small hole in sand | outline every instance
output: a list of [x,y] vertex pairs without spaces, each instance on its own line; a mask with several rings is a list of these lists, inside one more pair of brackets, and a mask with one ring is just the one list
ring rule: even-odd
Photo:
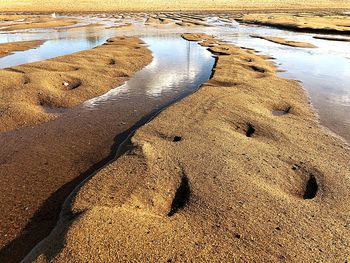
[[182,137],[180,136],[176,136],[173,138],[173,142],[178,142],[182,140]]
[[312,199],[316,197],[318,189],[318,186],[316,178],[314,175],[310,175],[310,176],[307,182],[305,192],[303,198],[306,199]]
[[248,137],[252,137],[255,132],[255,129],[253,125],[249,123],[247,126],[246,135]]

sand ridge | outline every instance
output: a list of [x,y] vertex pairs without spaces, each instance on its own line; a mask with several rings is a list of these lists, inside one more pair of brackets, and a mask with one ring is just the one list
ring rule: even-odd
[[58,18],[46,15],[17,15],[9,14],[0,16],[0,21],[7,21],[9,22],[0,24],[0,32],[2,31],[4,32],[22,30],[31,29],[54,28],[61,27],[72,26],[78,23],[78,19],[68,18]]
[[141,46],[142,42],[137,38],[127,37],[129,38],[114,38],[110,39],[103,45],[93,49],[80,52],[66,56],[59,57],[44,61],[32,63],[0,70],[0,90],[1,94],[0,101],[0,123],[0,131],[7,131],[22,127],[36,124],[48,121],[57,118],[57,114],[51,113],[65,108],[69,108],[77,105],[88,99],[98,96],[119,85],[142,65],[146,64],[150,61],[151,57],[146,48]]
[[246,23],[271,26],[292,30],[307,32],[327,33],[342,34],[350,34],[350,16],[340,14],[324,13],[302,13],[270,13],[266,14],[258,13],[254,13],[244,14],[236,18],[237,21]]
[[287,40],[283,38],[279,37],[272,37],[256,35],[250,35],[252,36],[250,37],[263,39],[271,42],[279,44],[293,47],[306,48],[317,48],[316,46],[310,43],[303,42],[297,41]]
[[[219,262],[226,261],[252,262],[264,260],[274,262],[304,262],[321,261],[348,262],[350,253],[350,195],[349,146],[320,126],[303,90],[296,81],[284,79],[275,75],[276,67],[264,57],[248,50],[216,41],[216,45],[209,48],[218,57],[213,76],[199,91],[167,109],[149,123],[138,130],[126,146],[128,151],[114,162],[107,166],[78,188],[65,203],[58,225],[47,239],[43,240],[28,256],[24,262],[56,262],[162,261],[172,262],[189,261]],[[201,34],[185,34],[184,38],[193,41],[215,41],[212,37]]]
[[[18,129],[0,133],[1,146],[0,151],[0,205],[2,209],[0,216],[0,262],[18,262],[32,248],[33,244],[47,235],[55,222],[62,202],[77,183],[92,169],[110,157],[116,134],[121,133],[139,119],[135,113],[122,124],[120,123],[130,113],[124,111],[100,114],[95,111],[80,111],[76,108],[68,111],[66,107],[77,105],[89,98],[97,96],[119,86],[137,71],[152,61],[152,53],[140,39],[133,37],[118,37],[109,39],[106,43],[93,49],[53,59],[12,68],[0,70],[1,102],[2,110],[9,108],[9,111],[1,111],[2,129],[13,127],[22,127]],[[37,123],[41,124],[28,127],[23,126]]]
[[26,50],[35,48],[41,45],[46,41],[43,40],[36,40],[32,41],[20,41],[16,42],[0,43],[0,57],[2,57],[10,55],[18,51],[24,51]]
[[121,0],[107,1],[102,2],[95,0],[77,0],[73,2],[69,0],[2,0],[0,3],[0,9],[4,11],[78,11],[143,11],[166,10],[208,10],[239,10],[250,9],[254,10],[261,9],[274,9],[278,8],[282,9],[319,8],[349,8],[350,6],[349,2],[345,0],[319,0],[315,1],[293,0],[233,0],[216,0],[210,1],[194,0],[190,1],[176,0],[165,2],[162,0],[131,0],[125,1]]

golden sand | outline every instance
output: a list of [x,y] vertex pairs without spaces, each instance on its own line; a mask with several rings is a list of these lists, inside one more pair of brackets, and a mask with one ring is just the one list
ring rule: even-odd
[[62,18],[57,18],[49,16],[25,15],[13,15],[10,14],[6,15],[0,15],[0,21],[8,21],[8,23],[0,24],[0,31],[10,31],[30,29],[51,28],[59,27],[70,26],[77,24],[78,20],[74,19]]
[[258,13],[246,14],[235,20],[242,22],[256,24],[274,26],[294,30],[305,31],[320,32],[331,33],[346,34],[350,34],[350,16],[342,15],[326,14],[322,14],[304,13],[306,14],[300,13],[274,13],[264,14]]
[[15,42],[1,43],[0,46],[0,57],[8,56],[8,55],[12,54],[17,51],[24,51],[26,50],[35,48],[43,44],[46,41],[40,40],[36,40],[32,41],[23,41]]
[[310,43],[303,42],[297,41],[286,40],[286,39],[279,37],[269,37],[257,35],[251,35],[251,37],[263,39],[271,42],[279,44],[293,47],[308,48],[317,48],[316,46]]
[[58,116],[47,111],[53,108],[69,108],[75,106],[88,99],[98,96],[119,85],[134,72],[151,60],[151,56],[146,48],[140,48],[141,41],[137,38],[116,38],[108,40],[107,43],[94,49],[80,52],[73,54],[44,61],[32,63],[0,70],[0,113],[0,131],[8,131],[20,127],[28,126],[44,122],[55,119]]
[[[349,146],[320,126],[303,90],[297,82],[275,76],[276,67],[263,56],[259,56],[252,51],[222,43],[209,49],[215,54],[220,54],[212,77],[199,91],[167,109],[156,118],[136,132],[126,153],[96,174],[87,182],[79,187],[65,203],[60,220],[51,235],[36,247],[26,259],[38,262],[104,262],[127,261],[176,262],[192,261],[199,262],[258,262],[262,260],[270,262],[330,262],[348,262],[350,253],[350,172],[348,167],[350,156]],[[184,35],[186,39],[214,41],[211,37],[199,35]]]
[[350,4],[349,1],[343,0],[319,0],[315,1],[293,0],[215,0],[211,1],[195,0],[190,1],[180,0],[174,0],[165,2],[162,0],[130,0],[126,1],[120,0],[109,1],[87,0],[76,0],[74,1],[68,0],[3,0],[0,3],[0,10],[5,11],[92,11],[119,11],[123,10],[134,11],[177,10],[212,10],[253,9],[273,9],[278,8],[289,9],[312,8],[349,8]]

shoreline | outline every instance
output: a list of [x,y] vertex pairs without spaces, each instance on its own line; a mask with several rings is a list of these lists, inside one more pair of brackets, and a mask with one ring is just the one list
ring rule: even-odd
[[31,41],[18,41],[14,42],[0,43],[0,58],[8,56],[13,54],[16,52],[20,51],[24,51],[37,48],[46,42],[46,40],[33,40]]
[[[132,147],[118,159],[99,171],[73,191],[65,203],[61,219],[50,236],[41,241],[25,260],[35,259],[43,263],[49,258],[56,262],[64,261],[72,251],[76,260],[93,259],[108,260],[109,256],[102,251],[107,248],[114,252],[119,251],[118,257],[125,260],[129,257],[177,260],[176,254],[183,253],[181,258],[254,260],[263,257],[273,260],[305,260],[313,258],[324,259],[337,255],[339,260],[348,254],[349,237],[343,235],[343,242],[330,247],[328,237],[334,234],[333,228],[344,233],[340,226],[346,223],[346,216],[349,212],[349,195],[346,190],[350,184],[347,163],[350,147],[320,125],[314,110],[310,107],[304,89],[296,82],[275,76],[276,69],[265,57],[231,45],[220,43],[209,50],[219,55],[212,78],[195,93],[165,110],[149,123],[137,130],[131,139]],[[287,87],[276,86],[276,91],[269,90],[268,95],[254,83],[267,83],[264,78]],[[210,245],[213,241],[221,247],[220,251],[206,250],[202,247],[191,247],[193,241]],[[228,66],[238,69],[243,76],[239,81],[229,75]],[[201,34],[183,36],[192,41],[214,40]],[[331,156],[337,159],[337,168],[329,167],[323,162]],[[203,134],[212,139],[210,146],[199,140]],[[130,238],[143,247],[128,246]],[[233,102],[242,116],[233,109],[225,108]],[[261,99],[250,97],[249,93],[267,96]],[[195,166],[191,158],[200,162],[203,167]],[[168,245],[177,246],[175,250],[166,250]],[[245,106],[247,102],[252,103],[257,109]],[[277,95],[282,97],[281,101],[273,102]],[[181,190],[181,202],[175,198]],[[284,89],[290,89],[290,94],[283,94]],[[86,252],[80,254],[74,253],[75,249]],[[256,193],[260,197],[257,202],[253,197]],[[235,174],[231,181],[228,171]],[[274,121],[267,126],[265,120]],[[148,245],[151,240],[160,242]],[[202,237],[200,230],[208,233]],[[199,161],[197,154],[205,159]],[[300,135],[299,130],[308,132]],[[301,142],[301,149],[295,142]],[[238,155],[244,149],[244,156]],[[233,60],[240,65],[232,65]],[[210,224],[216,225],[213,231]],[[234,240],[226,239],[232,235]],[[180,236],[183,230],[186,236]],[[255,180],[248,179],[247,174]],[[139,228],[133,229],[135,223]],[[247,95],[241,92],[246,89]],[[267,108],[271,111],[268,117]],[[93,238],[85,239],[92,234]],[[225,208],[229,203],[231,208]]]

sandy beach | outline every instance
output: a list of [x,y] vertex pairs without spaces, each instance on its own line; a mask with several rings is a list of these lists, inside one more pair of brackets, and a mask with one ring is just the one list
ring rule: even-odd
[[0,45],[0,57],[8,56],[8,55],[12,54],[17,51],[24,51],[26,50],[35,48],[43,44],[46,41],[41,40],[38,40],[34,41],[22,41],[18,42],[2,43]]
[[[147,1],[133,1],[118,3],[118,13],[115,3],[100,3],[97,9],[95,1],[46,1],[35,5],[29,0],[0,2],[0,9],[13,12],[0,14],[0,126],[0,262],[267,262],[331,262],[348,262],[350,258],[350,145],[350,124],[346,117],[350,104],[346,78],[349,74],[345,53],[348,49],[350,16],[342,10],[350,7],[347,1],[336,1],[337,9],[331,9],[335,4],[324,0],[303,5],[303,10],[295,11],[303,1],[216,1],[215,5],[201,2],[202,12],[191,12],[199,2],[174,1],[165,6],[159,1],[152,1],[153,11],[137,13]],[[285,9],[285,12],[261,12],[270,8]],[[52,51],[54,56],[46,57]]]
[[261,25],[276,26],[274,27],[282,28],[299,31],[308,32],[332,33],[335,34],[344,34],[349,35],[350,33],[349,24],[350,26],[350,17],[348,16],[337,15],[337,14],[315,15],[308,13],[303,14],[297,13],[284,13],[268,14],[255,13],[251,14],[246,14],[236,20],[246,23]]
[[[86,100],[102,94],[114,87],[119,85],[125,80],[142,65],[146,65],[151,59],[151,55],[141,46],[142,42],[136,38],[116,38],[114,39],[109,39],[106,44],[92,50],[84,51],[67,56],[60,57],[49,60],[9,68],[0,70],[0,91],[2,95],[0,99],[1,117],[0,131],[7,131],[22,127],[49,121],[58,117],[56,113],[65,108],[70,108],[79,104]],[[19,86],[23,88],[15,88]]]
[[[273,262],[307,262],[314,258],[324,262],[331,258],[338,262],[346,260],[349,254],[349,189],[350,181],[348,163],[350,155],[349,146],[331,135],[319,125],[303,91],[297,82],[275,76],[276,68],[262,56],[234,46],[221,43],[209,49],[213,52],[220,53],[213,76],[199,91],[164,111],[155,119],[137,131],[127,146],[127,152],[76,189],[64,205],[59,222],[53,232],[28,255],[24,262],[64,262],[71,260],[78,262],[88,261],[101,262],[138,260],[142,261],[151,260],[173,262],[191,260],[218,262],[233,260],[245,262],[257,261],[262,259]],[[211,37],[196,34],[183,36],[192,40],[211,40]],[[328,165],[328,160],[334,160],[333,166]]]
[[[62,203],[76,184],[83,180],[89,172],[105,162],[113,152],[111,148],[117,135],[138,119],[131,118],[122,125],[120,123],[126,112],[112,113],[119,122],[114,119],[105,122],[109,117],[87,112],[83,113],[77,112],[66,113],[63,118],[63,107],[70,107],[103,93],[125,82],[131,74],[139,70],[151,61],[151,54],[138,38],[112,38],[104,45],[94,49],[41,62],[0,70],[2,86],[1,104],[11,109],[1,115],[2,131],[23,127],[12,132],[1,132],[0,137],[2,147],[0,151],[0,203],[3,212],[0,217],[0,244],[2,248],[0,254],[0,262],[17,262],[38,242],[47,235],[55,224]],[[44,95],[50,104],[43,104],[37,99]],[[92,133],[92,125],[99,128],[96,135]],[[12,88],[19,84],[26,88],[18,89]],[[37,123],[45,124],[23,128]],[[32,80],[26,84],[22,83],[25,79]],[[69,83],[68,87],[64,86],[64,81]],[[78,85],[74,90],[68,88]],[[44,110],[44,106],[51,110]]]

